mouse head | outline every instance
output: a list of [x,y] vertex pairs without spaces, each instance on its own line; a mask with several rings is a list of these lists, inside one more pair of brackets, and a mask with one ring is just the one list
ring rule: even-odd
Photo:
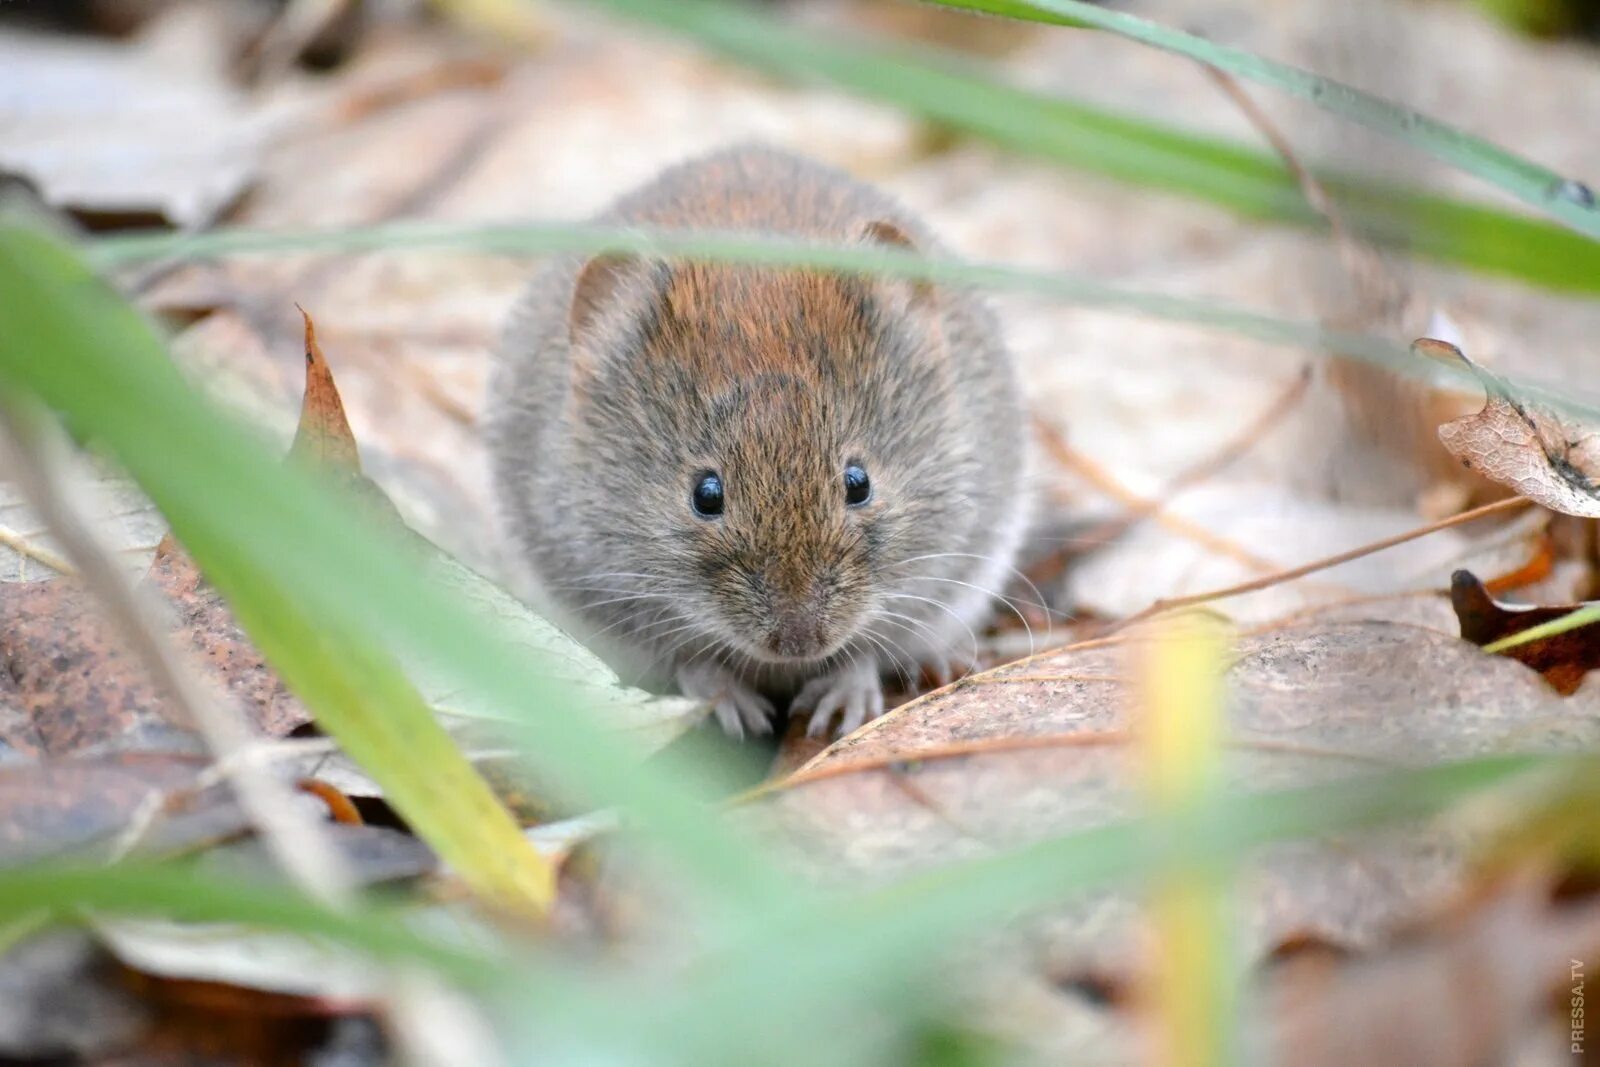
[[[953,431],[952,390],[937,293],[922,285],[767,268],[658,262],[607,257],[591,260],[577,276],[570,320],[573,446],[602,483],[578,500],[609,572],[625,575],[650,606],[647,642],[679,645],[679,657],[711,652],[763,665],[813,663],[863,644],[862,633],[884,606],[882,577],[893,565],[944,546],[972,516],[960,500],[966,436]],[[905,237],[883,222],[866,228],[865,239],[899,244]]]

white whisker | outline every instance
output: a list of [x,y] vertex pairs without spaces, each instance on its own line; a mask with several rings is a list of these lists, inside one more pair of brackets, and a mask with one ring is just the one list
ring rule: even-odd
[[[1069,621],[1074,617],[1069,613],[1056,610],[1049,607],[1040,589],[1024,572],[1012,565],[1004,565],[1004,569],[1022,582],[1033,596],[1032,601],[1016,597],[1019,602],[1037,608],[1045,615],[1047,622],[1055,615],[1059,615],[1065,620]],[[893,566],[899,567],[918,562],[946,558],[958,558],[971,559],[987,562],[999,562],[997,558],[976,553],[949,552],[928,554],[899,561]],[[1000,596],[992,591],[989,595]]]
[[948,606],[937,600],[910,593],[884,593],[883,597],[893,599],[910,599],[929,604],[943,611],[958,622],[967,633],[971,644],[973,662],[977,661],[979,657],[978,643],[976,635],[969,624],[956,612]]
[[1005,605],[1022,623],[1029,638],[1030,656],[1036,647],[1035,635],[1027,618],[1010,598],[975,584],[955,579],[926,575],[919,575],[907,581],[929,581],[953,584],[972,590],[989,597]]

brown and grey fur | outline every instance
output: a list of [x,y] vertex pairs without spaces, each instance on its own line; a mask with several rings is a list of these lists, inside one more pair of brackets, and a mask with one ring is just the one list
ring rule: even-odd
[[[916,284],[755,267],[569,256],[538,275],[514,314],[491,385],[489,427],[494,477],[508,534],[548,599],[612,651],[675,673],[686,693],[708,699],[729,731],[766,729],[772,707],[764,695],[792,692],[821,729],[838,710],[846,730],[882,711],[881,672],[947,667],[972,655],[972,636],[1007,579],[1029,515],[1027,431],[1015,377],[995,320],[975,296]],[[876,242],[941,254],[931,234],[892,199],[836,170],[779,152],[745,147],[681,164],[617,203],[600,221],[625,225],[776,235],[835,243]],[[720,472],[725,488],[725,514],[708,521],[690,507],[693,480],[705,469]],[[873,498],[860,508],[846,508],[843,469],[860,461],[871,477]]]

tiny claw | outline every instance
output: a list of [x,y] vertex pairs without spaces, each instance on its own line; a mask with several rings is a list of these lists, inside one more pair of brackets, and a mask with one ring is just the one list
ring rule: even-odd
[[721,728],[735,740],[741,740],[747,735],[762,736],[771,732],[775,709],[770,700],[744,683],[728,669],[713,661],[681,665],[677,673],[679,686],[685,695],[704,701],[709,704]]
[[835,712],[842,713],[838,736],[850,734],[865,722],[882,714],[884,704],[881,683],[875,664],[848,666],[834,673],[811,679],[801,689],[794,699],[795,709],[812,708],[806,732],[808,737],[826,737]]
[[737,708],[733,704],[726,702],[715,704],[714,714],[723,731],[735,740],[742,740],[744,735],[744,724]]

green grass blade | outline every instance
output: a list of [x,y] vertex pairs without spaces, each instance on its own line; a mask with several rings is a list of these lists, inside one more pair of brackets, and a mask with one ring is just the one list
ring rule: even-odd
[[1515,647],[1561,634],[1600,622],[1600,603],[1591,603],[1576,608],[1567,614],[1482,646],[1484,651],[1490,653],[1499,653]]
[[[1258,219],[1323,227],[1281,160],[1269,153],[1006,84],[981,65],[933,50],[854,35],[847,40],[788,25],[743,5],[716,0],[592,0],[607,9],[682,36],[753,66],[795,79],[823,80],[1014,150],[1127,183],[1193,197]],[[1481,205],[1332,172],[1318,172],[1340,201],[1342,214],[1353,227],[1377,241],[1402,242],[1407,249],[1451,263],[1564,291],[1600,293],[1600,245],[1560,226]]]
[[190,922],[235,924],[330,940],[378,958],[420,964],[456,981],[473,984],[489,983],[509,969],[507,962],[448,946],[408,930],[399,915],[366,905],[350,913],[332,910],[297,895],[291,888],[217,879],[178,867],[125,864],[100,868],[29,867],[0,870],[0,927],[43,913],[63,920],[84,909],[116,915],[159,918]]
[[950,864],[888,885],[773,912],[735,944],[700,961],[668,989],[622,991],[617,997],[633,1005],[627,1029],[605,1030],[605,1007],[548,989],[529,1020],[545,1038],[551,1025],[571,1026],[585,1045],[600,1032],[626,1063],[630,1054],[670,1063],[764,1062],[771,1049],[784,1049],[784,1063],[854,1062],[846,1058],[865,1038],[842,1024],[819,1034],[815,1022],[858,1010],[870,1018],[946,1009],[945,999],[959,988],[945,968],[966,943],[1000,923],[1069,901],[1084,892],[1122,885],[1175,863],[1232,863],[1271,843],[1324,836],[1431,815],[1459,801],[1533,773],[1593,773],[1593,764],[1571,757],[1497,756],[1271,793],[1234,793],[1219,797],[1203,821],[1187,823],[1181,835],[1161,831],[1160,820],[1147,817],[1088,829],[996,855]]
[[939,6],[995,14],[1033,22],[1093,27],[1212,65],[1237,76],[1294,95],[1328,111],[1389,136],[1495,186],[1591,237],[1600,237],[1600,211],[1591,195],[1563,176],[1454,127],[1351,86],[1235,48],[1222,45],[1129,14],[1079,0],[925,0]]
[[[1416,377],[1442,373],[1439,363],[1419,359],[1405,346],[1390,340],[1283,319],[1211,301],[1126,290],[1083,276],[993,264],[927,259],[898,250],[829,246],[747,234],[727,235],[575,224],[498,224],[483,226],[410,223],[340,230],[284,231],[221,230],[199,235],[134,235],[99,239],[86,250],[91,261],[107,268],[154,259],[188,259],[230,255],[290,252],[366,252],[426,248],[458,248],[501,253],[610,252],[800,267],[920,279],[956,286],[1027,293],[1058,301],[1227,331],[1256,340],[1359,359]],[[1600,406],[1586,402],[1568,387],[1557,391],[1520,380],[1513,383],[1519,394],[1581,419],[1600,420]],[[1468,374],[1446,367],[1465,387],[1477,384]],[[1600,247],[1577,237],[1588,248]]]
[[[379,782],[396,810],[470,886],[505,905],[547,911],[555,896],[555,872],[524,837],[518,825],[447,734],[397,663],[355,628],[309,609],[280,590],[269,569],[240,549],[245,542],[217,521],[217,506],[169,511],[181,540],[228,602],[241,624],[322,726]],[[11,230],[0,249],[0,320],[7,351],[20,355],[63,351],[82,324],[72,318],[74,298],[95,292],[60,249],[37,234]],[[113,299],[93,301],[112,327],[138,323],[131,310]]]
[[[635,821],[668,842],[711,899],[744,904],[779,896],[790,888],[746,843],[718,824],[665,765],[640,766],[630,746],[604,734],[567,690],[500,637],[493,625],[441,588],[421,580],[415,553],[350,514],[350,507],[261,450],[187,388],[148,325],[65,246],[36,231],[0,226],[0,387],[34,394],[65,416],[76,437],[98,441],[129,471],[218,586],[290,682],[318,700],[331,700],[353,676],[339,672],[349,654],[371,661],[373,650],[349,639],[362,633],[389,653],[452,669],[460,687],[482,692],[518,717],[540,772],[567,797],[622,805]],[[439,800],[425,781],[440,772],[432,718],[425,721],[401,702],[371,744],[382,760],[404,759],[402,789],[412,789],[418,807]],[[396,784],[396,767],[368,767],[386,787]],[[481,841],[481,828],[456,826],[445,835]],[[305,661],[283,660],[290,641]]]

